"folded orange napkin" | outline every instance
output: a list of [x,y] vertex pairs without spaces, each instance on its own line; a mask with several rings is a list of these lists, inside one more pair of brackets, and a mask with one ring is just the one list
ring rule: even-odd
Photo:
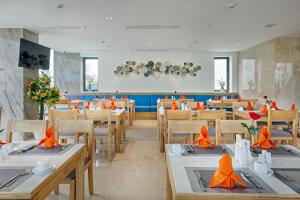
[[239,96],[237,101],[240,102],[242,101],[240,100],[242,100],[240,96]]
[[248,110],[253,110],[253,106],[252,106],[250,101],[248,101],[246,106],[245,109]]
[[255,149],[255,147],[261,147],[259,148],[266,149],[275,148],[277,145],[269,139],[269,134],[266,128],[264,127],[262,127],[261,132],[260,138],[252,145]]
[[204,104],[204,102],[201,106],[201,110],[205,110],[206,108]]
[[76,96],[76,100],[79,100],[79,96]]
[[54,136],[54,126],[53,126],[49,128],[48,128],[46,132],[45,137],[35,146],[39,146],[43,144],[45,144],[43,145],[47,148],[54,148],[55,143],[56,144],[60,147],[62,146],[59,144],[58,143]]
[[6,144],[6,142],[0,140],[0,144]]
[[84,108],[84,109],[89,110],[90,108],[90,102],[87,102],[87,103]]
[[182,95],[181,94],[180,99],[186,99],[186,96]]
[[166,96],[163,98],[167,100],[168,98],[168,96]]
[[175,101],[173,101],[171,108],[171,110],[177,110],[177,106]]
[[296,110],[296,105],[294,104],[292,104],[290,109],[292,110]]
[[215,96],[214,99],[214,101],[218,101],[218,96]]
[[111,97],[110,95],[109,100],[112,101],[113,99],[112,95]]
[[199,146],[200,147],[205,148],[212,147],[216,147],[216,144],[211,143],[210,140],[208,130],[206,126],[202,126],[198,139],[192,144],[196,144],[196,142]]
[[236,183],[237,184],[245,188],[247,188],[247,186],[245,182],[234,172],[232,165],[232,159],[230,155],[229,154],[225,154],[219,161],[219,167],[215,172],[210,182],[209,186],[212,187],[220,187],[227,188],[231,189],[235,187]]
[[233,95],[231,96],[231,100],[234,100],[235,99]]
[[116,109],[116,106],[113,99],[111,102],[110,108],[109,106],[109,109],[114,110]]
[[270,108],[272,109],[276,109],[277,111],[277,106],[275,101],[272,101]]
[[200,110],[201,108],[200,104],[201,103],[197,102],[194,109],[196,110]]
[[261,114],[266,115],[268,115],[268,111],[267,106],[268,105],[264,104],[261,109]]
[[101,108],[103,109],[107,109],[106,104],[104,103],[102,103]]

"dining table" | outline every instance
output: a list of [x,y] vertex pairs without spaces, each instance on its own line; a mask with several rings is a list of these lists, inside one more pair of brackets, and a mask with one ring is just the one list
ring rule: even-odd
[[[32,150],[9,154],[5,159],[2,158],[0,162],[0,199],[25,199],[38,200],[45,199],[70,173],[75,172],[76,196],[76,200],[81,200],[85,199],[84,192],[84,144],[74,144],[69,146],[61,151],[52,151],[51,149],[47,150],[40,148],[43,150]],[[53,168],[52,170],[44,174],[37,174],[32,172],[38,161],[44,160],[46,158]],[[18,170],[24,170],[27,172],[13,177],[11,184],[2,185],[5,178],[10,176],[8,175],[18,172]],[[23,144],[13,143],[13,149],[16,149]]]
[[261,111],[259,110],[252,110],[238,109],[234,109],[233,112],[233,120],[237,119],[250,120],[251,120],[251,118],[249,114],[251,112],[253,112],[258,114],[262,117],[256,120],[262,122],[267,122],[268,120],[268,116],[266,115],[261,114]]
[[[284,144],[281,148],[286,149],[286,152],[293,152],[293,155],[272,155],[271,171],[266,174],[260,173],[254,170],[252,162],[246,166],[241,167],[239,163],[234,158],[234,144],[223,145],[221,151],[216,151],[209,149],[202,149],[196,154],[175,153],[174,148],[176,144],[166,144],[166,167],[167,171],[166,176],[166,183],[167,185],[166,196],[168,200],[194,200],[198,199],[215,200],[222,200],[259,199],[263,200],[280,199],[300,199],[300,180],[298,175],[300,171],[300,152],[298,148]],[[219,166],[219,161],[225,153],[231,154],[233,170],[247,183],[248,187],[247,189],[237,186],[233,189],[218,188],[210,188],[209,183],[214,173]],[[248,173],[247,177],[242,176],[244,173]],[[183,147],[183,152],[185,151]]]

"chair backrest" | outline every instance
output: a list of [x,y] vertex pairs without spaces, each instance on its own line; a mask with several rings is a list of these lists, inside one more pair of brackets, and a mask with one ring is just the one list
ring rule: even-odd
[[295,110],[269,110],[268,115],[268,127],[267,127],[269,134],[270,138],[272,135],[272,127],[273,123],[271,122],[278,122],[283,121],[288,122],[292,122],[292,135],[297,138],[297,134],[298,118],[298,111],[297,109]]
[[221,101],[221,105],[222,109],[224,107],[231,107],[233,103],[233,102],[237,101],[234,99],[223,99],[222,97]]
[[168,133],[199,133],[200,131],[202,126],[206,126],[207,128],[207,123],[206,121],[198,120],[168,120]]
[[[187,106],[190,108],[195,108],[195,107],[197,103],[198,102],[191,101],[189,102],[187,102]],[[204,102],[199,102],[201,106]]]
[[93,139],[93,120],[60,120],[60,119],[55,121],[55,135],[58,136],[60,132],[61,133],[67,132],[70,133],[70,132],[75,134],[78,133],[86,133],[88,134],[87,149],[87,153],[88,159],[92,161],[93,159],[93,149],[94,151],[93,144],[94,144]]
[[197,114],[197,119],[200,120],[205,120],[214,121],[218,119],[224,119],[222,120],[226,119],[226,110],[199,110]]
[[[235,136],[236,134],[240,134],[246,136],[248,136],[248,130],[240,124],[243,123],[244,123],[248,125],[248,127],[252,125],[257,126],[256,121],[248,120],[216,120],[216,142],[217,144],[234,143],[235,141]],[[228,140],[231,140],[229,143]]]
[[84,111],[84,115],[86,120],[90,120],[97,121],[102,123],[106,121],[107,121],[108,125],[109,134],[111,131],[111,111],[108,109],[104,110],[86,110]]
[[180,104],[184,102],[188,103],[189,102],[194,102],[194,99],[178,99],[178,100]]
[[[164,101],[160,103],[160,107],[161,106],[167,109],[171,108],[174,101],[174,100],[170,100],[168,101]],[[179,107],[180,105],[179,101],[175,101],[176,102],[176,106]]]
[[12,135],[14,132],[25,133],[39,133],[43,134],[45,133],[47,129],[48,121],[46,120],[12,120],[12,119],[8,121],[8,123],[6,137],[6,142],[11,143],[12,141]]
[[[114,102],[116,107],[119,108],[124,108],[128,107],[128,101],[126,100],[115,100]],[[108,104],[111,105],[111,102]]]
[[166,115],[166,120],[188,120],[192,118],[192,111],[190,110],[167,110]]
[[[232,105],[232,110],[235,110],[240,108],[241,107],[245,108],[246,107],[248,102],[233,102]],[[255,110],[259,109],[259,107],[258,102],[252,102],[250,101],[253,108]]]

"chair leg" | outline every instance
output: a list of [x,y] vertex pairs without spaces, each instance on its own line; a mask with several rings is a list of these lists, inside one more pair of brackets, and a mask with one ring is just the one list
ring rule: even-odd
[[88,168],[88,182],[89,188],[89,192],[92,196],[94,193],[94,186],[93,182],[94,184],[93,179],[93,166],[91,163],[90,166]]
[[112,137],[113,136],[109,135],[108,140],[108,160],[111,161],[112,161]]
[[76,198],[76,182],[72,180],[70,183],[70,200],[75,200]]
[[171,144],[171,135],[172,134],[168,133],[168,144]]
[[55,194],[59,194],[59,185],[57,185],[56,187],[55,185],[54,192]]

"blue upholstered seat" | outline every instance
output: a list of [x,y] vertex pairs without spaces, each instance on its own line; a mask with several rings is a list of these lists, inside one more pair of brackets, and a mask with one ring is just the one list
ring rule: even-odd
[[[292,133],[292,129],[290,128],[285,128],[282,130],[284,130],[290,133],[291,135]],[[297,136],[300,137],[300,128],[298,128],[297,131]]]
[[278,129],[273,128],[272,131],[272,137],[291,137],[292,136],[290,132],[289,134],[289,132],[284,130]]

